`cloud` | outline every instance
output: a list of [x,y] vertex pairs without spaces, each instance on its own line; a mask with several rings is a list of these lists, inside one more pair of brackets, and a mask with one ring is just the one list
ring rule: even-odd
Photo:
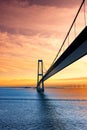
[[[8,25],[0,24],[0,32],[3,33],[8,33],[9,36],[9,34],[18,35],[23,35],[31,37],[32,35],[32,37],[38,35],[41,37],[47,38],[52,36],[57,37],[55,36],[60,35],[61,37],[62,32],[57,32],[59,31],[53,30],[49,31],[50,29],[50,27],[48,31],[46,28],[43,28],[43,25],[40,30],[40,28],[31,28],[27,27],[29,28],[14,27],[15,26],[11,27]],[[9,37],[10,39],[13,37]]]
[[[55,45],[56,41],[55,40],[54,42],[55,38],[49,37],[47,38],[39,36],[41,37],[38,36],[40,35],[29,36],[18,34],[12,34],[4,33],[0,33],[0,55],[2,58],[7,57],[11,59],[13,58],[14,59],[18,58],[17,59],[25,60],[27,62],[28,59],[30,62],[33,61],[39,57],[43,57],[45,58],[44,52],[45,53],[47,54],[45,55],[49,55],[48,56],[53,53],[52,49],[54,48],[55,51]],[[45,48],[43,49],[40,48]]]
[[0,24],[0,32],[3,32],[1,33],[6,32],[13,34],[16,34],[17,33],[16,29],[15,29],[11,27],[5,26],[7,25]]
[[66,7],[64,8],[69,7],[67,8],[71,7],[69,8],[74,7],[79,5],[77,4],[79,4],[83,1],[79,0],[80,1],[76,0],[13,0],[15,1],[8,0],[4,0],[0,2],[3,4],[6,4],[11,5],[25,7],[32,6],[36,5],[34,6],[43,6],[56,7],[61,8],[62,7]]
[[17,39],[16,35],[10,35],[9,33],[5,32],[0,32],[0,48],[6,47],[5,48],[7,49],[8,48],[12,49],[11,48],[15,46],[20,47],[22,47],[22,45],[18,39]]
[[[67,1],[60,2],[62,1],[60,0],[25,0],[2,0],[0,4],[0,31],[3,32],[7,32],[13,34],[29,35],[30,36],[39,35],[45,37],[51,37],[49,36],[56,35],[56,37],[58,33],[59,37],[63,32],[62,30],[66,27],[65,31],[66,30],[70,22],[70,20],[72,21],[73,16],[75,16],[76,15],[72,11],[72,9],[68,10],[69,9],[63,10],[63,6],[61,9],[53,7],[53,5],[60,5],[66,2],[65,5],[67,9],[67,4],[66,6]],[[21,5],[24,5],[21,3],[25,3],[25,5],[29,5],[25,7],[27,8],[21,8],[20,4]],[[68,24],[65,26],[64,22]],[[69,16],[69,19],[66,19],[66,17],[68,18]],[[43,5],[44,7],[44,8],[42,7]],[[60,27],[61,28],[61,32],[60,29]],[[37,6],[32,6],[35,5]],[[60,34],[59,32],[60,31]]]
[[27,0],[30,6],[34,5],[47,6],[61,7],[71,7],[79,4],[79,1],[71,0]]

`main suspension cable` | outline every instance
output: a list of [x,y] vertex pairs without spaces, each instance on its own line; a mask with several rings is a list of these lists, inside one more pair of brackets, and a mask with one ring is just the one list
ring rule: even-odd
[[79,8],[77,13],[73,21],[67,34],[59,50],[57,54],[52,63],[50,67],[53,65],[59,55],[60,52],[63,46],[64,45],[67,38],[68,37],[71,30],[77,18],[82,7],[85,1],[86,0],[83,0],[80,6],[80,8]]

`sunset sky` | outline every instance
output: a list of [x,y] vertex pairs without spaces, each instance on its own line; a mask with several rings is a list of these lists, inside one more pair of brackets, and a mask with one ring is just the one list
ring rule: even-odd
[[[44,72],[48,69],[56,55],[65,37],[74,18],[77,12],[82,1],[83,0],[0,0],[0,86],[35,86],[37,81],[37,63],[38,59],[43,59],[44,64],[45,68]],[[87,79],[87,56],[85,56],[65,69],[58,73],[47,81],[48,84],[52,83],[53,84],[59,80],[57,79],[62,79],[83,78]],[[76,35],[85,27],[84,16],[84,9],[83,7],[78,18],[76,22]],[[74,40],[75,36],[74,33],[74,29],[73,27],[69,40],[71,44],[72,39]],[[87,6],[86,8],[85,7],[87,13]],[[67,45],[67,43],[65,47],[66,49]]]

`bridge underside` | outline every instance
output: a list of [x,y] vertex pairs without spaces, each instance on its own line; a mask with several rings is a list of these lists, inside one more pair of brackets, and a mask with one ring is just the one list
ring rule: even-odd
[[65,51],[55,62],[48,70],[39,83],[43,80],[44,81],[53,75],[60,71],[74,62],[87,54],[87,25],[83,30],[72,43]]

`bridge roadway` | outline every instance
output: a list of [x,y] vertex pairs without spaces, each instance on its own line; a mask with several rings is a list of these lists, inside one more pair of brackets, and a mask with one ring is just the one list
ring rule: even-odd
[[55,62],[48,70],[43,77],[39,82],[38,84],[42,83],[41,82],[46,80],[55,74],[71,64],[87,54],[87,25],[82,31],[70,45],[65,51]]

